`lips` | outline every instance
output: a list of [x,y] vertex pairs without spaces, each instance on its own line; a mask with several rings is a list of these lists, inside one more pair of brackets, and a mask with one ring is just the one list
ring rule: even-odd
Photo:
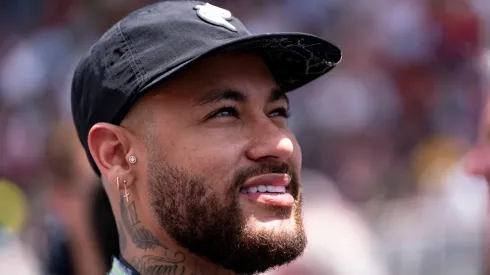
[[287,174],[275,173],[270,173],[253,177],[247,180],[240,190],[241,196],[246,197],[251,202],[259,204],[272,205],[277,206],[290,207],[294,205],[294,197],[288,192],[290,188],[288,188],[292,178]]

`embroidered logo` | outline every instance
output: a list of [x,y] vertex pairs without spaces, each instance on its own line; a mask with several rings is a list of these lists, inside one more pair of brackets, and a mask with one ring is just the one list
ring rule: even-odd
[[193,8],[198,11],[197,12],[198,17],[202,19],[202,20],[211,24],[224,27],[232,31],[236,32],[236,28],[231,23],[227,22],[232,19],[231,12],[225,9],[207,3],[203,5],[198,5]]

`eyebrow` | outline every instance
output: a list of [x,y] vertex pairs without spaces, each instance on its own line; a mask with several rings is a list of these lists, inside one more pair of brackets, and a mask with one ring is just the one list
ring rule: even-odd
[[[214,90],[201,97],[196,100],[195,106],[201,106],[220,102],[226,100],[234,101],[239,102],[245,102],[248,100],[248,96],[242,92],[235,89],[228,88],[226,89]],[[274,87],[269,93],[268,102],[269,103],[275,102],[281,100],[285,100],[289,107],[289,100],[285,92],[278,87]]]

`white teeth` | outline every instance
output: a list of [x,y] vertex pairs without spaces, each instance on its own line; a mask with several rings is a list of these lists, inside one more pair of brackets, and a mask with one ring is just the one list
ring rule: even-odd
[[275,192],[280,193],[285,193],[286,191],[286,187],[284,186],[276,186],[275,188]]
[[258,191],[261,192],[266,192],[267,191],[267,187],[263,185],[259,185],[261,186],[258,186]]
[[285,193],[286,191],[286,187],[284,186],[275,186],[267,185],[269,186],[262,185],[258,186],[250,187],[246,189],[243,189],[239,192],[244,193],[254,193],[259,192],[263,193],[267,192],[272,193]]

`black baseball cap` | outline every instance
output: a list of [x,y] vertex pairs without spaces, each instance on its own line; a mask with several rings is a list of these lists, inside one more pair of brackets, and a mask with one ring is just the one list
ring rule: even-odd
[[256,53],[262,58],[270,70],[280,88],[286,92],[296,89],[330,71],[340,62],[342,54],[338,47],[316,36],[302,33],[271,33],[252,35],[241,22],[228,11],[205,2],[197,1],[161,1],[132,12],[109,29],[91,48],[81,60],[75,70],[73,78],[71,99],[73,119],[81,142],[96,173],[100,175],[88,148],[88,134],[92,126],[100,122],[119,124],[137,100],[166,79],[183,70],[190,65],[206,57],[225,52],[240,51]]

